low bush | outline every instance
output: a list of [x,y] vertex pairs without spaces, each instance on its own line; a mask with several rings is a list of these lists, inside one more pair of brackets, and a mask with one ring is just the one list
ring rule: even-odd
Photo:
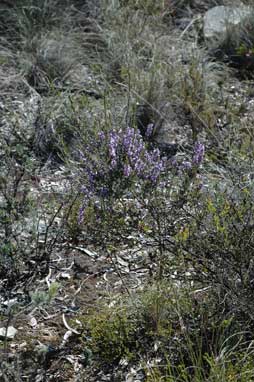
[[182,287],[171,282],[147,285],[147,290],[136,292],[126,299],[115,297],[112,307],[101,306],[99,310],[78,318],[83,323],[83,335],[85,348],[93,354],[95,364],[101,360],[109,367],[115,367],[121,360],[126,359],[131,362],[141,358],[147,361],[147,366],[144,365],[147,381],[159,381],[163,375],[166,381],[219,381],[219,376],[225,376],[225,381],[230,381],[230,375],[238,375],[244,369],[247,375],[253,375],[253,369],[251,363],[244,363],[244,360],[251,359],[252,351],[252,344],[245,342],[246,333],[237,332],[237,323],[234,318],[225,314],[223,301],[218,307],[216,302],[218,297],[212,289],[206,288],[198,290]]
[[237,315],[239,320],[253,322],[253,311],[251,302],[253,298],[253,206],[253,188],[252,183],[247,181],[242,174],[242,177],[232,181],[231,185],[226,186],[223,191],[215,187],[214,192],[208,194],[205,192],[203,196],[199,201],[194,214],[184,225],[181,230],[187,233],[183,240],[179,241],[180,256],[183,256],[184,260],[193,270],[192,277],[203,282],[206,285],[211,285],[220,289],[220,293],[228,304],[228,309],[232,314]]
[[135,333],[136,328],[130,318],[129,314],[126,310],[126,307],[116,307],[112,309],[106,307],[100,312],[95,314],[88,318],[86,328],[89,341],[87,343],[87,347],[91,350],[94,355],[99,357],[98,359],[109,366],[116,364],[123,358],[131,359],[136,348]]
[[1,172],[0,181],[0,237],[1,241],[0,250],[0,273],[3,280],[4,284],[11,289],[4,291],[8,294],[20,279],[28,279],[36,276],[37,272],[43,274],[48,272],[50,257],[56,239],[60,233],[61,229],[53,228],[56,218],[60,216],[60,212],[62,208],[62,201],[56,198],[51,196],[50,200],[38,200],[36,187],[38,186],[39,178],[38,172],[39,164],[32,153],[33,145],[33,137],[27,131],[19,120],[18,115],[14,115],[13,117],[1,132],[0,136],[1,156],[2,159],[0,167]]

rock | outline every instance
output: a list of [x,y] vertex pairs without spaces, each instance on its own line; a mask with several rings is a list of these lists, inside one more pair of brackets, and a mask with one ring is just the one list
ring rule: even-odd
[[[16,99],[9,99],[5,99],[5,105],[3,106],[3,110],[1,110],[0,124],[1,130],[1,135],[8,144],[10,146],[14,146],[20,143],[17,137],[18,136],[26,139],[26,143],[32,140],[34,135],[34,126],[36,122],[38,116],[38,112],[40,105],[41,97],[35,92],[31,91],[29,95],[25,96],[24,95],[16,97]],[[18,135],[16,130],[18,125]]]
[[[175,107],[169,102],[164,102],[162,105],[152,108],[148,105],[138,105],[136,112],[136,121],[134,121],[144,139],[150,143],[150,148],[159,148],[162,154],[167,156],[169,158],[175,155],[178,149],[179,145],[183,145],[188,139],[184,122]],[[151,132],[147,133],[151,127]]]
[[175,156],[178,150],[178,146],[179,147],[177,143],[157,143],[157,145],[156,145],[159,149],[161,153],[162,156],[167,156],[165,157],[170,158],[174,156]]
[[170,102],[166,102],[160,107],[159,112],[160,118],[155,122],[154,141],[155,143],[162,153],[170,157],[176,154],[179,145],[184,145],[188,140],[188,129],[186,129],[185,120],[180,110],[177,110]]
[[92,273],[91,266],[91,261],[86,258],[87,257],[81,256],[76,256],[74,260],[74,272],[80,274],[78,273],[82,273],[91,274]]
[[246,21],[246,19],[252,15],[253,11],[250,7],[242,5],[238,7],[228,6],[217,6],[210,9],[205,13],[204,18],[203,32],[206,43],[210,48],[216,48],[227,38],[230,28],[240,28]]
[[7,332],[5,327],[0,328],[0,340],[6,340],[4,339],[11,340],[15,337],[15,336],[17,332],[17,331],[13,326],[9,326],[7,329]]
[[83,94],[94,97],[97,99],[102,98],[105,90],[104,86],[94,74],[88,66],[80,64],[76,64],[69,72],[64,83],[64,87],[68,88],[68,90],[73,92],[78,91]]
[[61,271],[60,276],[61,279],[65,279],[69,280],[71,277],[71,276],[68,272],[62,272]]

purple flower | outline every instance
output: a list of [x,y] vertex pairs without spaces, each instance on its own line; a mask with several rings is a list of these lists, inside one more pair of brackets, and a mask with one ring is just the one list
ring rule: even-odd
[[178,164],[177,159],[176,161],[175,157],[174,157],[170,159],[170,162],[171,166],[176,168]]
[[135,130],[132,128],[128,127],[124,133],[123,132],[123,136],[122,143],[125,150],[128,151],[132,145],[134,134],[135,136]]
[[85,210],[88,205],[90,200],[91,200],[92,195],[90,190],[86,187],[84,185],[81,189],[81,191],[84,195],[84,197],[81,208],[80,207],[78,218],[78,223],[81,224],[83,222],[84,218],[84,214]]
[[188,161],[183,161],[180,167],[180,169],[185,170],[190,170],[192,167],[192,163]]
[[202,162],[204,158],[205,151],[205,147],[204,144],[200,143],[201,142],[196,142],[194,148],[194,154],[192,160],[192,164],[195,166],[199,166]]
[[113,169],[115,169],[117,166],[117,162],[115,158],[113,157],[111,160],[110,164],[110,168]]
[[148,125],[146,129],[145,135],[147,138],[151,137],[152,133],[153,133],[154,125],[155,124],[152,123],[148,124]]
[[106,187],[102,187],[99,193],[100,196],[103,197],[107,197],[109,192],[108,188]]
[[119,145],[119,137],[116,132],[112,131],[111,133],[110,131],[109,146],[109,153],[112,161],[113,160],[116,158],[118,145]]
[[124,166],[124,170],[123,171],[124,177],[128,178],[129,177],[130,177],[132,170],[129,164],[128,164]]
[[106,138],[106,136],[104,132],[102,131],[101,130],[98,134],[98,137],[101,142],[103,142]]

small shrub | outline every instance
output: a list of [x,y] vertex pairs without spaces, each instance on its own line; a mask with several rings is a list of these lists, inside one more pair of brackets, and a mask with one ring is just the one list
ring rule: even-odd
[[32,292],[30,293],[31,301],[35,306],[39,306],[46,305],[50,304],[51,302],[55,297],[57,293],[59,288],[59,284],[56,282],[52,282],[54,283],[51,283],[47,292],[41,291]]
[[[68,232],[68,236],[74,241],[78,240],[79,237],[82,231],[82,227],[79,221],[79,216],[80,210],[82,207],[83,202],[83,198],[77,196],[72,202],[71,200],[71,204],[66,206],[64,214],[65,219],[66,223],[65,224],[65,228]],[[87,220],[85,216],[84,219],[87,223]]]
[[253,323],[253,311],[251,301],[253,297],[253,255],[252,251],[253,243],[253,236],[252,232],[253,222],[253,189],[251,184],[247,184],[239,179],[237,179],[231,189],[229,185],[223,191],[216,189],[212,195],[204,194],[204,198],[199,199],[199,205],[194,216],[185,224],[185,229],[188,229],[188,234],[179,244],[181,254],[187,263],[194,269],[192,277],[198,279],[204,283],[218,286],[228,303],[228,310],[245,320],[249,320]]
[[[37,199],[36,191],[32,191],[38,177],[38,163],[33,155],[32,148],[32,139],[27,133],[26,129],[21,122],[19,126],[19,120],[14,117],[14,122],[1,131],[0,138],[1,154],[4,158],[0,166],[1,171],[0,188],[0,237],[1,241],[0,250],[0,273],[6,284],[10,288],[14,287],[19,280],[24,277],[24,273],[29,279],[31,270],[33,269],[33,274],[47,272],[48,270],[50,253],[52,252],[56,238],[59,235],[60,229],[57,234],[51,227],[62,208],[61,202],[53,200],[44,203]],[[10,293],[7,288],[5,293]],[[42,225],[42,230],[38,227]]]
[[87,328],[90,339],[88,346],[92,351],[92,353],[98,356],[101,361],[109,366],[116,364],[124,357],[131,359],[133,356],[132,352],[135,351],[136,346],[135,339],[135,328],[131,319],[126,309],[120,309],[117,307],[113,309],[105,308],[100,312],[97,312],[88,319],[88,324]]

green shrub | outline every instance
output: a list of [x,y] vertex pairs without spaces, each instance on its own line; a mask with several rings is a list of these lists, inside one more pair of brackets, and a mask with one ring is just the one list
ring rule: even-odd
[[223,190],[215,187],[214,193],[208,194],[204,193],[204,197],[200,199],[198,207],[190,220],[187,220],[184,226],[180,229],[189,231],[185,238],[179,241],[179,246],[180,252],[186,262],[193,270],[192,277],[203,282],[206,285],[212,285],[218,287],[228,304],[228,309],[234,314],[242,316],[242,320],[250,320],[253,322],[253,311],[251,302],[253,298],[253,222],[253,214],[254,210],[253,201],[253,187],[251,183],[247,182],[243,174],[242,178],[233,178],[233,184],[226,186]]
[[[216,296],[212,290],[195,290],[174,285],[173,281],[148,285],[146,290],[137,292],[129,297],[123,298],[115,297],[113,307],[103,307],[98,311],[78,318],[84,324],[85,345],[96,357],[97,361],[102,361],[110,366],[116,364],[123,358],[128,358],[130,363],[141,356],[150,359],[157,357],[161,358],[163,366],[167,362],[171,364],[175,373],[184,368],[188,369],[197,366],[203,369],[202,376],[209,368],[207,357],[219,356],[224,342],[234,328],[232,320],[224,315],[223,307],[218,308],[216,304]],[[234,346],[236,340],[232,338],[230,345]]]
[[125,307],[122,309],[118,307],[113,308],[105,308],[101,311],[96,313],[88,318],[86,326],[90,340],[87,345],[91,350],[93,354],[97,356],[99,360],[108,365],[108,366],[112,366],[117,363],[123,358],[131,359],[136,348],[135,335],[135,327]]
[[[2,160],[0,166],[1,173],[0,180],[0,236],[1,240],[0,251],[0,273],[9,287],[14,286],[25,274],[30,277],[30,270],[33,269],[33,275],[37,272],[48,272],[49,257],[54,245],[52,245],[59,233],[53,232],[55,230],[50,228],[56,218],[60,213],[62,207],[61,202],[57,201],[52,194],[48,201],[44,200],[38,200],[36,192],[36,187],[38,180],[38,170],[39,164],[34,157],[32,149],[32,139],[22,121],[20,122],[18,115],[14,115],[13,120],[11,119],[0,134],[0,143]],[[33,259],[36,258],[36,267]]]

